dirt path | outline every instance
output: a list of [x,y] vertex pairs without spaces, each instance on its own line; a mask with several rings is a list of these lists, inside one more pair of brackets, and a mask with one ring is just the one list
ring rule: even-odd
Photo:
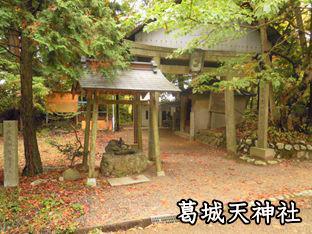
[[[227,158],[225,151],[206,145],[190,141],[174,135],[169,131],[161,131],[160,139],[161,147],[161,156],[166,177],[156,177],[154,165],[144,173],[151,181],[146,183],[127,186],[113,187],[109,186],[105,177],[99,177],[97,181],[98,185],[96,189],[85,188],[85,179],[73,182],[59,182],[58,178],[63,171],[48,172],[34,178],[21,178],[21,187],[25,188],[22,192],[26,194],[31,193],[53,193],[57,196],[71,192],[81,197],[80,203],[87,207],[86,214],[79,219],[80,227],[91,227],[116,223],[159,215],[170,214],[178,214],[179,210],[175,203],[181,199],[193,198],[199,202],[217,199],[226,203],[232,201],[253,200],[273,197],[312,189],[312,162],[304,161],[305,162],[287,161],[280,164],[262,167],[243,163]],[[74,135],[59,135],[39,134],[39,142],[44,165],[61,166],[69,165],[67,160],[48,144],[49,138],[57,139],[64,143],[74,139]],[[128,143],[133,142],[133,133],[130,129],[118,133],[104,132],[98,132],[97,149],[98,153],[97,160],[98,165],[105,146],[110,139],[122,137]],[[50,179],[49,183],[40,185],[32,189],[29,184],[33,180],[46,177]],[[147,151],[147,131],[143,131],[144,151]],[[3,142],[0,137],[0,169],[2,164],[2,152]],[[311,207],[311,204],[298,200],[299,207]],[[22,148],[20,146],[21,170],[24,163],[22,156]],[[83,131],[78,134],[83,138]],[[1,181],[1,169],[0,171],[0,183]],[[23,144],[20,139],[19,145]]]
[[206,233],[264,233],[275,233],[280,234],[287,233],[291,234],[296,233],[305,234],[312,233],[312,209],[306,209],[301,212],[301,217],[303,218],[303,222],[299,224],[298,223],[281,226],[278,221],[274,221],[271,225],[267,226],[265,224],[255,225],[257,224],[244,225],[238,222],[230,225],[210,224],[206,224],[202,222],[199,222],[194,226],[179,223],[169,224],[164,224],[152,225],[143,229],[136,228],[125,232],[119,232],[117,233],[138,234],[152,234],[156,233],[171,234],[180,234],[199,233],[197,234]]
[[[155,177],[155,168],[151,168],[144,174],[151,179],[151,182],[129,186],[113,187],[107,186],[104,190],[105,201],[99,201],[95,196],[90,204],[90,214],[83,219],[84,226],[89,226],[113,223],[165,214],[175,214],[179,211],[176,202],[183,198],[192,198],[200,202],[215,199],[225,202],[246,200],[250,201],[258,199],[281,196],[279,195],[293,193],[312,188],[311,162],[302,162],[298,163],[288,161],[281,164],[263,167],[240,163],[231,159],[227,159],[224,151],[176,136],[167,131],[161,131],[161,154],[166,175],[165,177]],[[146,142],[146,131],[144,137]],[[126,138],[132,138],[127,135]]]

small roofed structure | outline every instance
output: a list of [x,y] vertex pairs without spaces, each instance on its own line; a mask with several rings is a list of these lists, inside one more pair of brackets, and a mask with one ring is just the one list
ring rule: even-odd
[[117,76],[111,79],[105,77],[99,73],[88,71],[85,75],[79,82],[81,89],[95,89],[107,93],[115,94],[116,93],[131,94],[136,93],[159,92],[180,92],[179,88],[167,80],[160,70],[157,67],[155,63],[136,62],[132,62],[129,70],[117,71]]
[[[115,78],[104,77],[101,73],[90,70],[89,69],[78,82],[77,88],[87,94],[87,110],[84,147],[84,155],[88,155],[87,161],[82,164],[87,163],[89,171],[87,184],[92,186],[96,185],[95,172],[95,158],[97,131],[98,109],[99,102],[107,104],[132,104],[134,107],[134,140],[139,150],[143,150],[142,133],[142,106],[141,96],[145,97],[146,93],[150,93],[150,98],[149,103],[151,116],[150,120],[148,156],[150,160],[155,161],[157,174],[159,176],[163,176],[164,172],[162,168],[160,156],[159,141],[158,118],[158,105],[159,93],[164,92],[178,92],[181,90],[166,79],[154,62],[147,63],[143,62],[132,62],[128,70],[117,71]],[[124,94],[133,95],[133,100],[111,100],[99,99],[99,94]],[[90,132],[91,128],[91,139],[89,140]],[[89,141],[90,143],[90,155],[89,152]],[[91,120],[91,111],[92,113],[92,123]]]

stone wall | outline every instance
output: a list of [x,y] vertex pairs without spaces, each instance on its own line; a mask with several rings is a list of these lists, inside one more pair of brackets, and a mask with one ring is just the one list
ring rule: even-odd
[[[307,159],[312,159],[312,146],[311,144],[304,141],[297,141],[299,142],[291,143],[285,143],[279,142],[273,143],[271,142],[268,144],[270,148],[274,149],[276,153],[276,158],[292,158]],[[250,138],[242,139],[239,141],[238,148],[238,152],[242,154],[248,154],[249,156],[250,147],[255,146],[256,146],[257,142],[256,138],[254,137],[255,138]]]
[[225,147],[225,133],[223,132],[218,132],[210,130],[203,130],[196,134],[195,135],[195,139],[200,142],[205,144],[212,145],[218,147]]
[[[277,143],[270,142],[269,147],[275,150],[276,154],[276,158],[280,159],[281,158],[296,158],[304,160],[312,160],[312,143],[303,141],[298,141],[294,143],[287,143],[275,142]],[[218,147],[225,148],[225,132],[219,131],[219,132],[211,130],[203,130],[195,135],[195,139],[200,142],[206,144]],[[244,155],[249,155],[250,151],[250,147],[256,146],[257,142],[256,134],[252,135],[252,136],[238,140],[237,145],[237,150],[239,154]]]

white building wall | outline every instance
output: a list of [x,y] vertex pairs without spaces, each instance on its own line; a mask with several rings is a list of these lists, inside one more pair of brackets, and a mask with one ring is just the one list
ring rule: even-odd
[[[184,48],[188,42],[199,35],[189,35],[176,37],[173,32],[169,33],[165,33],[163,29],[159,29],[159,30],[147,33],[142,31],[138,32],[135,36],[135,41],[143,44],[171,48]],[[246,34],[239,39],[228,40],[224,42],[220,42],[218,45],[211,48],[199,48],[208,51],[218,51],[241,52],[243,53],[248,52],[261,52],[261,46],[260,35],[258,31],[251,30],[247,29]]]

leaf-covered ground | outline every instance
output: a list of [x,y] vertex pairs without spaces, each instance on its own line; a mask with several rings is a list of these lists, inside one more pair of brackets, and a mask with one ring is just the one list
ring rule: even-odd
[[[280,164],[263,167],[243,163],[226,157],[225,151],[209,146],[178,137],[167,131],[161,131],[161,155],[166,177],[156,177],[155,168],[151,166],[144,174],[152,180],[147,183],[118,187],[109,187],[105,177],[98,177],[98,188],[89,188],[85,186],[85,178],[74,182],[62,182],[58,180],[63,169],[51,170],[51,167],[63,167],[69,164],[65,156],[60,153],[48,143],[51,138],[63,143],[75,139],[73,134],[47,132],[39,134],[39,144],[44,165],[49,166],[50,170],[39,176],[30,178],[22,177],[20,183],[20,189],[14,193],[1,188],[0,197],[0,222],[12,227],[11,232],[17,232],[31,230],[37,230],[41,228],[63,230],[73,230],[78,227],[89,227],[148,217],[155,215],[174,214],[178,213],[177,201],[183,198],[192,198],[200,201],[216,199],[226,202],[244,200],[252,201],[252,200],[278,196],[312,189],[312,163],[307,161],[299,162],[287,160]],[[98,166],[105,146],[110,139],[121,137],[128,143],[132,143],[133,135],[132,130],[125,130],[119,133],[99,132],[97,146],[98,153],[97,160]],[[0,138],[0,168],[2,168],[3,139]],[[41,184],[34,186],[29,184],[40,178],[45,180]],[[147,133],[145,130],[143,135],[145,148],[147,151]],[[303,207],[311,206],[303,200],[298,204]],[[22,169],[24,162],[21,158],[20,164]],[[22,157],[22,147],[20,147],[20,157]],[[82,131],[78,135],[83,136]],[[0,179],[2,184],[2,175]]]
[[[179,223],[165,224],[154,224],[147,227],[143,228],[138,227],[130,229],[126,231],[120,231],[116,233],[132,234],[157,234],[155,233],[170,234],[176,233],[178,234],[201,233],[222,233],[226,234],[231,233],[239,233],[243,234],[258,233],[265,234],[270,233],[279,234],[283,234],[287,233],[291,234],[296,233],[307,234],[311,233],[312,227],[312,209],[302,209],[298,215],[298,216],[302,218],[302,223],[294,223],[290,224],[280,225],[278,219],[272,218],[272,222],[270,225],[266,225],[263,221],[258,225],[253,222],[249,225],[245,225],[239,220],[234,223],[230,224],[222,225],[218,223],[213,223],[205,224],[205,222],[200,220],[197,221],[196,225],[192,226],[193,225]],[[94,229],[92,232],[97,234],[101,233],[98,228],[96,233]],[[308,199],[308,203],[312,204],[312,199]],[[250,214],[249,212],[247,218]]]

